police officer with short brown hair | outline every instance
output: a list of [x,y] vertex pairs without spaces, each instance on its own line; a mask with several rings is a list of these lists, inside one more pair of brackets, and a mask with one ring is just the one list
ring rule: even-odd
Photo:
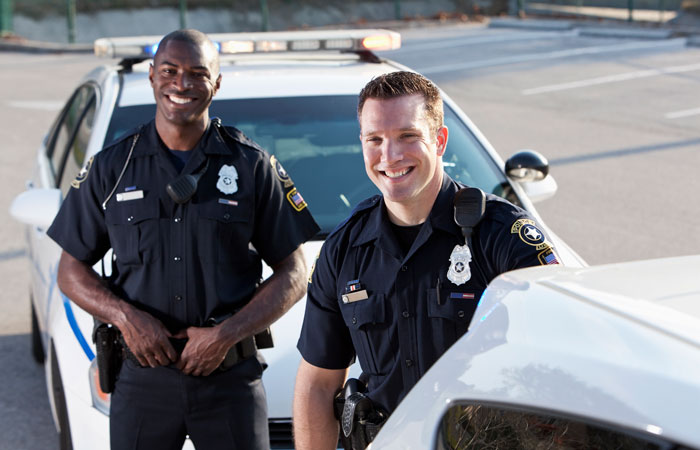
[[[361,91],[358,112],[366,173],[383,194],[361,202],[348,219],[329,235],[316,262],[308,290],[305,318],[298,347],[303,357],[297,374],[294,402],[294,428],[296,449],[329,449],[337,447],[338,425],[334,417],[333,398],[345,380],[347,369],[357,356],[367,383],[366,396],[378,418],[386,417],[434,362],[466,331],[480,297],[489,282],[500,273],[522,267],[558,262],[556,253],[545,235],[527,212],[498,197],[473,189],[483,198],[483,208],[467,242],[461,225],[455,222],[455,197],[466,188],[452,179],[443,171],[442,158],[446,151],[448,131],[443,122],[443,106],[438,88],[423,76],[409,72],[395,72],[375,78]],[[371,433],[359,439],[363,444],[371,438]],[[348,420],[356,416],[343,417],[344,432]]]

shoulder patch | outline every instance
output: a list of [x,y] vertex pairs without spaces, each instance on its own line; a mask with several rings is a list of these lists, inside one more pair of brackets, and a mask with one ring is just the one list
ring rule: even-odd
[[274,155],[270,155],[270,163],[272,167],[276,177],[283,183],[284,188],[288,188],[293,186],[294,184],[291,179],[289,175],[286,171],[282,166],[278,159]]
[[551,246],[548,246],[538,254],[538,259],[541,265],[545,265],[560,264],[556,254]]
[[306,208],[307,204],[301,195],[296,188],[292,188],[286,195],[287,199],[294,209],[299,212]]
[[321,250],[319,250],[316,255],[311,267],[308,278],[308,284],[312,284],[312,277],[316,267],[316,265],[320,256]]
[[518,234],[518,235],[522,241],[529,245],[534,246],[539,250],[543,250],[550,246],[546,242],[544,233],[538,228],[533,220],[529,219],[517,219],[511,227],[511,234]]
[[86,180],[93,163],[94,156],[89,159],[73,181],[71,182],[71,186],[76,189],[79,189],[81,184]]

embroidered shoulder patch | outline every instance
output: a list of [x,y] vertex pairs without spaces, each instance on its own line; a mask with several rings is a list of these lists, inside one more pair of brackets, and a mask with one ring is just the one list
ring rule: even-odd
[[296,211],[301,211],[308,206],[307,205],[303,198],[296,188],[292,188],[287,194],[286,197],[289,202]]
[[289,175],[274,155],[270,156],[270,163],[276,176],[283,184],[284,188],[292,187],[294,184],[291,179]]
[[519,236],[522,241],[529,245],[535,246],[539,250],[543,250],[549,246],[546,242],[544,233],[538,228],[533,220],[529,219],[519,219],[511,226],[511,233]]
[[538,259],[541,265],[545,265],[560,264],[556,254],[551,246],[547,246],[547,248],[538,254]]
[[82,182],[86,180],[92,165],[94,156],[89,159],[85,165],[78,174],[75,179],[71,182],[71,186],[76,189],[79,189]]
[[312,277],[316,267],[316,265],[320,256],[320,250],[319,250],[315,258],[310,270],[308,278],[308,283],[311,284],[312,284]]

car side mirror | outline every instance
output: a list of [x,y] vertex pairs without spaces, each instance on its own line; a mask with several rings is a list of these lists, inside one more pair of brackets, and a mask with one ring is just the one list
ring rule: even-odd
[[510,157],[506,162],[505,167],[505,171],[508,177],[519,182],[528,182],[539,181],[545,179],[549,172],[549,165],[547,160],[544,156],[537,152],[532,150],[521,150]]
[[9,211],[11,216],[16,220],[24,224],[34,226],[45,230],[51,225],[60,208],[62,192],[58,189],[37,188],[28,190],[20,194],[13,200]]

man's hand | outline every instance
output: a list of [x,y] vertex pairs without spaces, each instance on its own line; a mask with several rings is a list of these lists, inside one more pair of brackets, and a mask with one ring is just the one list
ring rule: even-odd
[[178,356],[168,338],[172,335],[161,322],[146,312],[131,307],[128,313],[126,313],[127,319],[119,322],[115,324],[122,334],[130,352],[134,355],[142,366],[156,367],[163,365],[167,365],[177,360]]
[[183,351],[176,365],[184,374],[198,376],[207,376],[220,366],[224,359],[231,345],[220,338],[218,327],[190,327],[174,337],[186,338],[188,339]]

